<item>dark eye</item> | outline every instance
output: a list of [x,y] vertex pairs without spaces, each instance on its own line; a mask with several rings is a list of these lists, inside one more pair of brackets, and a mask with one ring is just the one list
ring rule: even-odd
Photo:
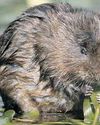
[[86,48],[81,48],[81,53],[85,55],[87,55],[87,51]]

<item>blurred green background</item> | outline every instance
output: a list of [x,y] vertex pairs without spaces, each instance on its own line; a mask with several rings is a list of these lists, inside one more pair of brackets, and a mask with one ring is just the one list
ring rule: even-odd
[[60,1],[64,2],[68,2],[72,4],[74,6],[87,8],[92,9],[98,11],[99,11],[100,5],[100,0],[0,0],[0,33],[2,33],[9,23],[12,21],[21,13],[27,8],[31,6],[37,5],[41,3],[54,2],[60,2]]

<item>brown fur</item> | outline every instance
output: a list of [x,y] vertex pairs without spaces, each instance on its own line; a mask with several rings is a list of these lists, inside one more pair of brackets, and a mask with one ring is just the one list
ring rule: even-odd
[[[3,34],[0,39],[0,65],[1,63],[0,72],[0,90],[6,109],[15,109],[16,113],[21,113],[20,111],[26,112],[31,110],[38,109],[42,112],[71,112],[75,117],[79,117],[83,118],[82,105],[83,105],[84,95],[82,92],[82,88],[83,88],[85,84],[94,84],[99,82],[100,78],[100,28],[100,22],[99,15],[91,11],[76,9],[72,8],[69,4],[63,4],[46,4],[34,7],[27,10],[23,14],[10,24]],[[81,112],[81,115],[75,114],[75,110],[77,112]]]

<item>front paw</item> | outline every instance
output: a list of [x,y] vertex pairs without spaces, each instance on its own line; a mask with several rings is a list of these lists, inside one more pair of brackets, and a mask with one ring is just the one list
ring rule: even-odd
[[92,95],[93,91],[93,90],[92,86],[88,85],[85,85],[83,93],[84,93],[85,97],[90,97]]

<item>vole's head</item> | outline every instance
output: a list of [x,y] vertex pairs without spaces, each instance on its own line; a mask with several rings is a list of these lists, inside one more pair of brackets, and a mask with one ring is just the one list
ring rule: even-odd
[[[90,12],[84,12],[82,13],[76,14],[76,19],[73,24],[75,24],[74,34],[74,39],[71,43],[72,45],[68,53],[70,53],[67,55],[72,55],[69,58],[70,62],[68,67],[72,73],[73,74],[78,77],[74,79],[82,79],[80,80],[88,84],[89,82],[89,84],[93,83],[98,82],[100,81],[100,20],[99,16],[94,13]],[[75,47],[74,45],[75,43]],[[76,81],[77,83],[77,80]]]
[[48,25],[44,23],[45,24],[40,26],[46,29],[41,33],[41,45],[40,44],[38,45],[43,47],[41,48],[46,48],[41,51],[42,54],[44,51],[44,55],[46,55],[46,59],[44,61],[46,62],[44,68],[42,68],[51,72],[51,77],[57,76],[55,77],[58,78],[58,81],[54,83],[64,82],[69,84],[72,83],[85,83],[87,84],[94,83],[100,80],[100,18],[99,14],[97,14],[93,12],[85,10],[71,10],[67,12],[63,10],[56,13],[51,14],[48,14],[49,18]]

